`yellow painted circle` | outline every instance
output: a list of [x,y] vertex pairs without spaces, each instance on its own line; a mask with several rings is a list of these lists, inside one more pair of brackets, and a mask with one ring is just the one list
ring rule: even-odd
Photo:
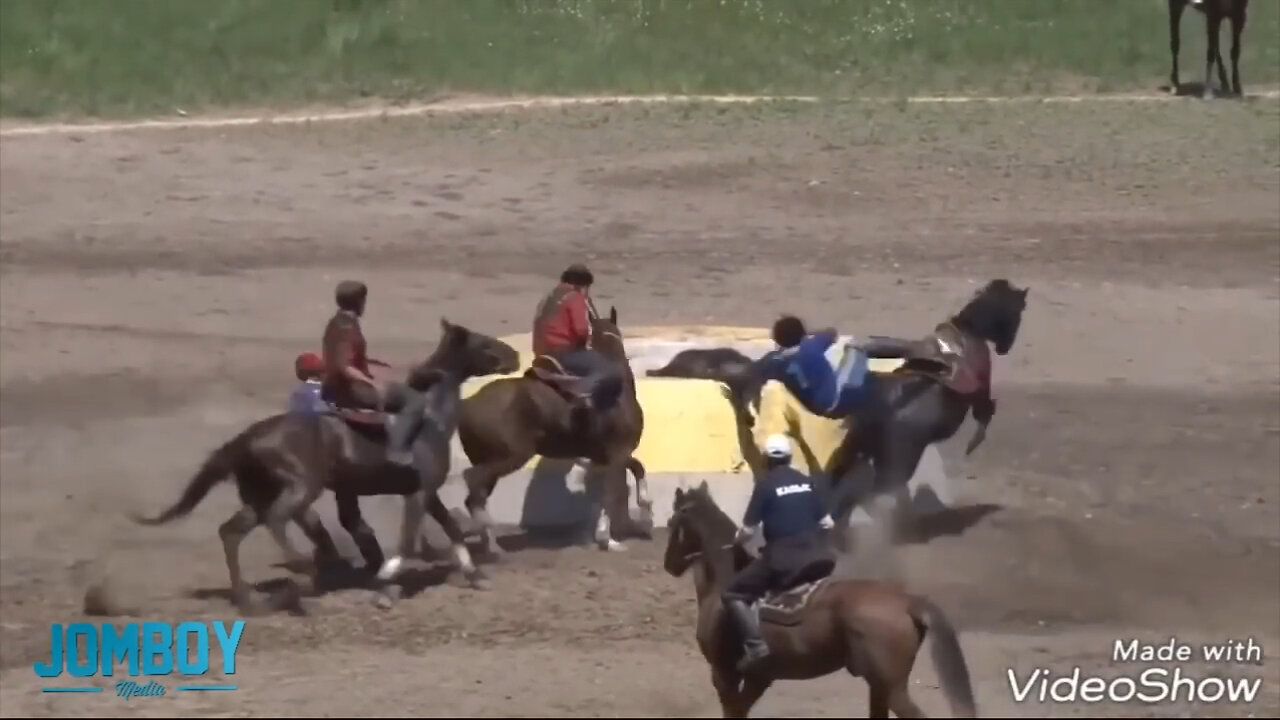
[[[824,466],[844,434],[838,422],[810,414],[778,383],[768,382],[761,397],[760,414],[749,437],[742,437],[721,383],[703,380],[645,377],[642,370],[636,370],[637,394],[645,415],[644,433],[636,455],[650,473],[745,473],[751,472],[744,458],[743,443],[752,443],[759,449],[768,435],[782,431],[792,436],[796,449],[793,465],[802,470],[809,469],[808,456]],[[624,327],[625,342],[633,361],[650,343],[671,349],[667,357],[651,357],[661,366],[680,349],[750,346],[756,357],[771,346],[767,329],[725,326],[679,326],[671,327]],[[518,377],[531,361],[530,336],[526,333],[500,338],[521,353],[521,372],[506,376],[490,376],[470,380],[462,389],[466,398],[484,385],[503,377]],[[873,372],[889,372],[901,364],[901,360],[872,360],[870,365]],[[539,458],[534,458],[526,467],[532,468]]]

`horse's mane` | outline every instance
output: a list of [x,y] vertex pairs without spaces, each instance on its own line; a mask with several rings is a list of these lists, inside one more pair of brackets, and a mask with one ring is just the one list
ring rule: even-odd
[[737,531],[737,524],[715,503],[705,483],[687,492],[688,504],[686,505],[689,516],[697,525],[699,530],[705,531],[710,537],[703,537],[703,542],[713,542],[726,543],[732,540]]

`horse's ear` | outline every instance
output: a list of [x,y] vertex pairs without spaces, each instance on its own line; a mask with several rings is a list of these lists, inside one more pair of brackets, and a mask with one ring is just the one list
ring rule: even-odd
[[704,478],[698,487],[699,491],[704,494],[709,494],[709,487],[707,482]]
[[618,316],[617,311],[615,306],[611,306],[610,309],[609,319],[610,323],[616,326],[618,321]]
[[1025,300],[1029,293],[1029,287],[1025,287],[1019,292],[1021,299]]
[[448,333],[453,326],[443,315],[440,319],[440,325],[443,332]]
[[683,488],[677,487],[675,491],[675,500],[677,503],[684,498],[684,492]]

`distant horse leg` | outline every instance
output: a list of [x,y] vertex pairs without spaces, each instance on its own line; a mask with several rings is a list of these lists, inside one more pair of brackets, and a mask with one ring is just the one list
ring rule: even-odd
[[1232,82],[1231,86],[1233,94],[1239,97],[1243,97],[1243,92],[1239,69],[1239,60],[1241,53],[1241,47],[1242,35],[1246,21],[1246,11],[1238,8],[1230,20],[1232,39],[1232,45],[1230,53],[1232,68]]
[[625,544],[613,538],[611,516],[615,515],[620,519],[630,520],[626,474],[625,468],[615,465],[598,466],[593,463],[587,470],[593,476],[592,481],[599,483],[595,491],[591,493],[590,514],[594,527],[594,539],[598,548],[604,551],[618,552],[627,550]]
[[247,612],[252,609],[250,589],[244,581],[239,559],[239,547],[245,538],[259,523],[259,515],[251,506],[245,505],[219,526],[219,535],[223,543],[226,563],[230,579],[232,600],[238,607]]
[[366,571],[374,572],[382,567],[384,560],[384,555],[375,533],[363,518],[359,505],[359,497],[351,492],[335,492],[335,499],[339,523],[347,532],[355,543],[362,557]]
[[869,687],[868,713],[867,718],[882,718],[886,719],[890,718],[889,690],[880,680],[868,678],[867,683]]
[[1204,78],[1203,99],[1209,100],[1215,98],[1215,92],[1213,88],[1212,73],[1215,60],[1217,61],[1224,86],[1226,81],[1225,73],[1222,69],[1219,42],[1221,18],[1214,9],[1206,9],[1206,23],[1208,35],[1207,42],[1205,71]]
[[1173,94],[1177,95],[1180,89],[1179,72],[1180,30],[1180,22],[1187,0],[1169,0],[1169,19],[1170,47],[1172,58],[1172,69],[1170,77],[1170,87]]

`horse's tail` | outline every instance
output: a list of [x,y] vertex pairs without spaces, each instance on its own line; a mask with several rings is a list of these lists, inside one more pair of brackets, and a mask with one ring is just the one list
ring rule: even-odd
[[195,475],[189,482],[183,493],[176,503],[156,517],[150,518],[138,515],[131,515],[132,519],[139,524],[151,526],[164,524],[187,515],[204,499],[214,486],[232,474],[236,457],[244,450],[249,432],[247,429],[212,452]]
[[940,608],[928,599],[918,597],[913,600],[909,611],[921,634],[921,641],[931,631],[933,635],[931,646],[931,657],[954,718],[977,718],[975,701],[969,670],[955,629]]

